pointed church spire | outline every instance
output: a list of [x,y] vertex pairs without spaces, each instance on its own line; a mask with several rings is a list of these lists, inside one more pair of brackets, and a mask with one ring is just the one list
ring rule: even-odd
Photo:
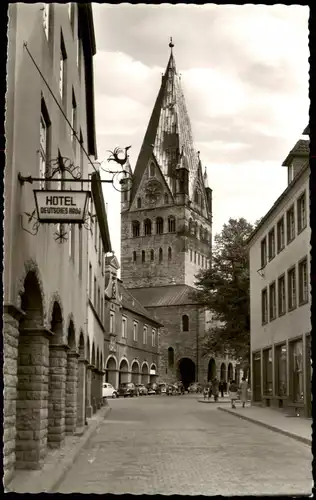
[[132,200],[136,194],[136,191],[151,158],[154,156],[167,183],[172,192],[175,192],[176,174],[176,169],[179,162],[179,156],[182,156],[182,163],[188,171],[188,194],[189,198],[193,198],[193,187],[199,166],[199,162],[193,142],[192,131],[179,76],[177,73],[174,55],[173,51],[174,45],[172,38],[170,38],[169,46],[170,50],[170,54],[166,70],[162,78],[161,85],[152,113],[143,142],[137,161],[133,177],[134,181],[132,189]]

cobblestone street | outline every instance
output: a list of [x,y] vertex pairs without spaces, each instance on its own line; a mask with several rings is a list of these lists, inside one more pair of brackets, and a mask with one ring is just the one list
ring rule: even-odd
[[[309,446],[282,435],[217,410],[217,405],[198,404],[195,396],[168,397],[164,396],[111,400],[112,411],[95,433],[61,483],[54,491],[64,493],[76,492],[85,493],[182,494],[199,495],[288,494],[293,495],[310,494],[312,486],[311,451]],[[248,412],[246,408],[239,411]]]

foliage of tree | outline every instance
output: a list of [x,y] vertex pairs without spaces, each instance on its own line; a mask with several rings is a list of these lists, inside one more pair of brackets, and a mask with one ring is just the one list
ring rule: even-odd
[[249,284],[249,260],[246,242],[255,227],[243,218],[237,219],[230,218],[227,224],[223,226],[221,233],[215,236],[212,257],[212,263],[210,268],[201,270],[196,276],[197,280],[195,284],[198,290],[194,294],[194,298],[209,311],[211,311],[213,319],[210,329],[206,331],[201,346],[204,354],[211,352],[217,354],[227,353],[243,361],[248,367],[250,351],[250,307]]

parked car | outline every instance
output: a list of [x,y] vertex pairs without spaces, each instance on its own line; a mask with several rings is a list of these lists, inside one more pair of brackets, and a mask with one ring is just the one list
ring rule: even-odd
[[194,382],[189,385],[188,390],[189,393],[198,393],[202,392],[202,388],[201,384]]
[[157,384],[149,383],[146,387],[148,391],[148,395],[152,395],[156,394]]
[[102,397],[105,398],[110,397],[112,398],[116,398],[117,396],[117,391],[112,385],[108,383],[104,383],[103,385],[102,392]]
[[165,383],[160,383],[158,387],[159,391],[159,393],[164,394],[166,393],[167,388],[167,384]]
[[118,393],[118,397],[128,397],[128,396],[132,397],[137,396],[137,389],[134,383],[132,382],[124,382],[126,383],[121,383],[119,386]]
[[140,396],[144,395],[148,395],[148,391],[147,387],[143,384],[136,384],[136,387]]

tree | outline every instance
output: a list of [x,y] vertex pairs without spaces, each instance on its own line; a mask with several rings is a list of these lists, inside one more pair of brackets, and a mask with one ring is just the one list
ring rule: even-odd
[[246,242],[255,227],[243,218],[237,219],[230,218],[227,224],[223,226],[221,233],[215,236],[211,267],[205,270],[201,270],[196,276],[197,280],[195,284],[197,288],[193,295],[196,300],[214,314],[210,330],[206,331],[201,343],[204,353],[212,352],[216,354],[229,354],[243,361],[244,370],[248,371],[250,358],[250,307],[249,284],[249,260]]

